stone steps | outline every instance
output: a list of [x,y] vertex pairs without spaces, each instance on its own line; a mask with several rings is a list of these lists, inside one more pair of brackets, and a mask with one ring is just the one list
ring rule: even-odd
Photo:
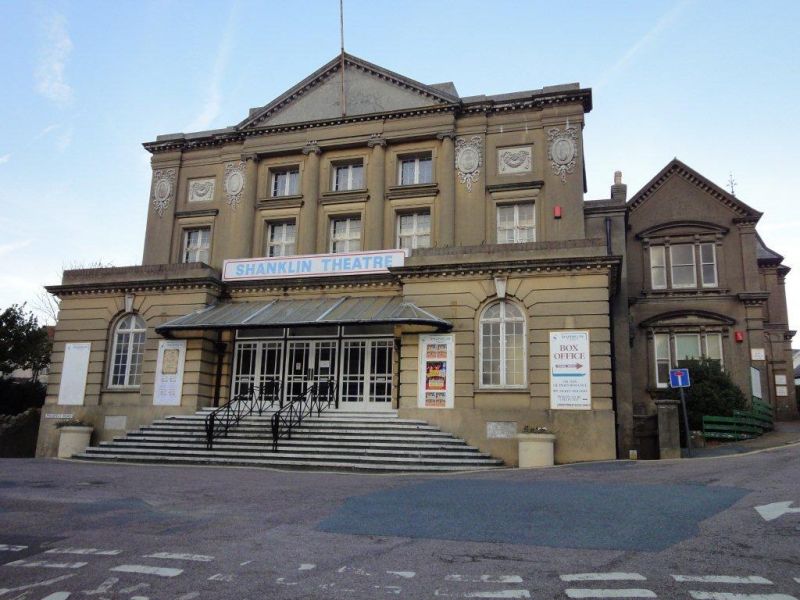
[[225,436],[216,438],[211,449],[206,447],[205,420],[211,409],[204,409],[193,415],[168,416],[138,430],[86,450],[75,457],[82,460],[153,463],[255,466],[288,469],[316,469],[371,472],[428,472],[502,468],[502,462],[467,444],[462,440],[423,421],[399,419],[396,413],[360,413],[353,411],[330,411],[304,420],[302,425],[293,430],[291,439],[281,438],[277,451],[273,452],[270,425],[271,411],[246,417]]

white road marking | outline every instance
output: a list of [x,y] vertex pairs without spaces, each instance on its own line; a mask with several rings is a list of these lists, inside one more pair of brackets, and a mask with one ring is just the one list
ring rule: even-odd
[[515,590],[482,591],[464,593],[463,597],[468,598],[491,598],[514,599],[522,599],[531,598],[530,594],[528,590]]
[[70,597],[71,593],[69,592],[57,592],[50,594],[41,600],[66,600]]
[[678,582],[693,582],[716,583],[743,584],[749,584],[772,585],[773,582],[765,578],[758,576],[697,576],[672,575],[673,579]]
[[689,591],[691,597],[697,600],[798,600],[793,596],[782,594],[745,594],[721,592]]
[[119,582],[119,578],[115,577],[109,577],[99,585],[96,589],[92,590],[84,590],[83,593],[89,596],[109,593],[111,589],[115,584]]
[[243,566],[249,564],[253,562],[252,560],[248,560],[240,563],[240,566]]
[[210,562],[214,560],[213,556],[195,554],[181,553],[174,553],[160,552],[144,556],[147,558],[165,559],[178,560],[183,560],[201,562]]
[[298,570],[301,571],[311,570],[315,568],[316,566],[315,564],[307,563],[303,563],[299,566]]
[[111,556],[122,554],[122,550],[101,550],[94,548],[54,548],[46,551],[45,554],[66,554]]
[[139,584],[125,588],[119,589],[120,593],[126,594],[135,592],[140,590],[149,588],[151,584],[147,583],[137,583]]
[[395,575],[402,578],[409,579],[415,577],[416,573],[412,571],[386,571],[387,574],[390,574]]
[[39,567],[46,568],[77,569],[89,564],[85,562],[65,563],[61,563],[43,560],[36,561],[18,560],[6,564],[5,566],[35,568]]
[[798,600],[793,596],[782,594],[745,594],[721,592],[689,591],[691,597],[697,600]]
[[48,586],[70,578],[74,576],[74,573],[60,576],[51,579],[24,585],[13,588],[0,588],[0,596],[13,592],[22,591],[38,587]]
[[194,599],[199,597],[200,593],[196,591],[192,591],[192,592],[187,593],[177,598],[177,600],[194,600]]
[[342,573],[349,572],[359,576],[370,577],[373,575],[361,568],[352,568],[347,566],[343,566],[337,570],[338,573]]
[[374,588],[379,590],[383,589],[388,593],[398,595],[401,593],[402,589],[400,586],[387,586],[373,585]]
[[560,575],[561,580],[566,582],[573,581],[645,581],[647,578],[637,573],[613,572],[583,573]]
[[141,596],[134,596],[129,599],[131,600],[149,600],[149,597]]
[[280,577],[276,579],[276,584],[280,585],[291,586],[298,585],[298,583],[296,582],[287,581],[285,577]]
[[232,582],[234,577],[234,574],[226,574],[218,573],[213,575],[208,578],[209,581],[213,581]]
[[569,598],[657,598],[657,596],[653,591],[646,589],[626,588],[628,589],[598,589],[576,588],[571,588],[564,591]]
[[118,572],[132,573],[154,575],[166,577],[174,577],[179,575],[184,571],[181,569],[156,567],[145,565],[126,564],[111,568],[111,571]]
[[794,513],[800,513],[800,508],[791,508],[793,501],[784,501],[753,507],[765,521],[771,521],[776,519],[785,514]]
[[17,552],[24,550],[28,548],[28,546],[22,545],[16,545],[0,544],[0,551]]
[[522,583],[523,581],[522,577],[515,575],[491,575],[469,576],[456,574],[444,576],[446,581],[466,582],[475,583]]

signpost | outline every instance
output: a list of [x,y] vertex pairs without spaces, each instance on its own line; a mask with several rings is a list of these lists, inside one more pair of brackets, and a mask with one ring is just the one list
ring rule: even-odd
[[691,457],[692,450],[691,443],[691,432],[689,428],[688,416],[685,399],[684,388],[690,387],[691,383],[688,369],[683,368],[669,370],[670,388],[678,388],[680,392],[681,408],[683,414],[684,426],[686,434],[687,451],[687,455]]

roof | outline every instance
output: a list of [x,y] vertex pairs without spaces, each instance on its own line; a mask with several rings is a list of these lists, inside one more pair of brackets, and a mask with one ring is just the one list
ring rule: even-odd
[[157,333],[181,330],[235,329],[342,324],[410,324],[427,325],[440,330],[448,330],[453,326],[448,321],[441,319],[409,302],[405,302],[401,297],[374,296],[370,297],[350,297],[346,296],[308,299],[282,299],[260,302],[231,302],[219,304],[178,318],[156,327]]
[[738,215],[738,217],[752,219],[756,221],[763,215],[724,189],[714,183],[678,159],[674,158],[665,167],[627,202],[632,213],[668,180],[674,175],[678,175],[711,195]]
[[783,261],[784,257],[776,252],[767,247],[760,235],[756,232],[756,239],[757,261],[762,262],[775,263],[779,264]]

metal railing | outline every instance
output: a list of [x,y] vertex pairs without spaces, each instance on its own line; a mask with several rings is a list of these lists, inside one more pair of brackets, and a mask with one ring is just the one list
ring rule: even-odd
[[277,380],[268,380],[260,385],[257,390],[254,386],[246,393],[238,395],[222,406],[207,415],[205,419],[206,445],[208,449],[213,449],[214,438],[226,436],[231,428],[239,424],[242,419],[257,411],[260,417],[265,409],[273,407],[276,403],[282,408],[281,382]]
[[320,381],[308,387],[305,391],[286,403],[272,415],[271,424],[273,443],[273,452],[277,451],[280,437],[291,439],[292,429],[301,425],[304,418],[313,415],[316,410],[317,417],[333,403],[338,410],[339,400],[334,379],[331,378],[325,381]]

